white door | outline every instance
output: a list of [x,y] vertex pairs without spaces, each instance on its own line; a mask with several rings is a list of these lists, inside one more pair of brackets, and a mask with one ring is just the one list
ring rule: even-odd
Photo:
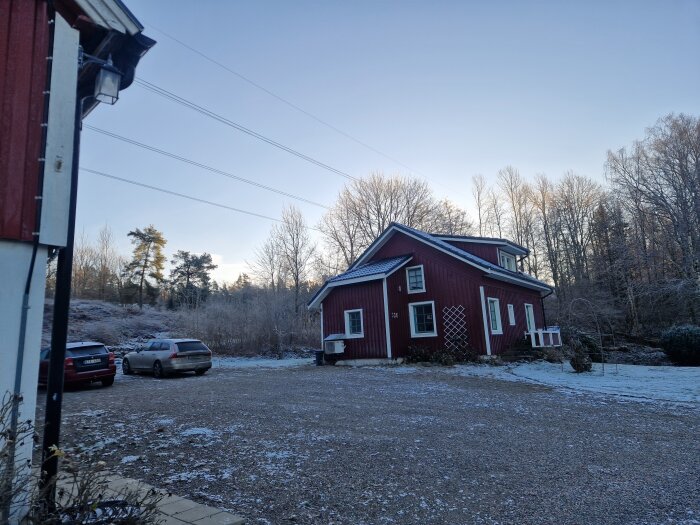
[[535,323],[534,310],[532,304],[525,304],[525,314],[527,326],[528,334],[534,331],[536,327]]

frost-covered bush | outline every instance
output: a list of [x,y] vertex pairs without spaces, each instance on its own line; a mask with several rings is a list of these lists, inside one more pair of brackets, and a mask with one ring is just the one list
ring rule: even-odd
[[84,327],[83,332],[86,339],[103,343],[108,346],[118,345],[122,340],[121,331],[115,322],[103,321],[101,322],[94,322]]
[[432,351],[425,347],[418,345],[411,345],[408,349],[406,360],[409,363],[427,362],[439,364],[445,366],[452,366],[460,363],[475,362],[479,360],[479,355],[474,349],[468,346],[464,346],[460,348],[444,348],[436,351]]
[[407,351],[406,357],[405,359],[407,363],[431,362],[432,357],[431,352],[427,347],[419,345],[409,345]]
[[700,366],[700,326],[692,325],[681,325],[670,328],[662,333],[660,342],[662,347],[671,360],[680,365],[691,366]]
[[575,372],[580,373],[592,371],[592,361],[589,350],[589,346],[578,337],[571,336],[569,340],[569,346],[573,353],[570,359],[570,363]]
[[582,348],[577,348],[570,359],[570,363],[575,372],[579,373],[588,372],[592,371],[592,361],[588,353],[581,349]]

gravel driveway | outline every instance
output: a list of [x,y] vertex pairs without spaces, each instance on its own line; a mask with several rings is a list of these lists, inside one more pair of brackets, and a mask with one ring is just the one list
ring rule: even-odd
[[213,369],[206,375],[157,380],[146,376],[120,376],[111,388],[94,387],[65,394],[63,444],[88,446],[120,473],[247,517],[252,524],[577,524],[700,524],[700,410],[666,404],[631,402],[599,395],[561,393],[541,386],[479,378],[459,377],[442,368],[348,368],[307,366],[290,369]]

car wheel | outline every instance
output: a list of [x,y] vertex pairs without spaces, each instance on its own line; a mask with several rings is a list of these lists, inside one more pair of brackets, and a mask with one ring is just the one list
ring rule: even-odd
[[199,376],[200,376],[206,373],[207,371],[207,369],[198,369],[200,370],[195,370],[195,374]]
[[164,376],[163,369],[161,364],[158,360],[154,363],[153,370],[153,374],[155,378],[163,378]]
[[133,371],[128,360],[124,359],[122,363],[122,371],[124,375],[129,375],[133,374]]
[[113,376],[111,377],[102,379],[101,382],[103,387],[108,387],[113,385],[115,380],[115,377]]

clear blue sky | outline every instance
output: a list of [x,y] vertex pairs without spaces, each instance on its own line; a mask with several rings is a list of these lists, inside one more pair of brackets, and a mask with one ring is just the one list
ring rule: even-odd
[[[125,0],[145,27],[144,33],[159,42],[140,63],[136,75],[358,178],[373,172],[411,174],[406,168],[340,135],[173,42],[156,29],[162,30],[411,168],[430,183],[438,197],[447,197],[471,211],[470,177],[480,172],[493,181],[499,168],[513,164],[526,178],[542,172],[557,178],[568,169],[603,181],[606,151],[630,144],[661,116],[671,112],[700,115],[700,5],[699,1],[497,2],[379,2],[143,1]],[[87,123],[330,206],[347,180],[133,85],[122,93],[116,106],[100,106],[86,119]],[[77,229],[93,237],[103,224],[111,225],[123,254],[131,253],[126,232],[152,223],[165,233],[168,255],[179,249],[212,253],[221,266],[214,277],[233,281],[269,233],[271,222],[82,173],[79,192]],[[81,157],[82,166],[278,218],[284,206],[294,201],[84,130]],[[316,225],[325,210],[297,202],[311,226]]]

